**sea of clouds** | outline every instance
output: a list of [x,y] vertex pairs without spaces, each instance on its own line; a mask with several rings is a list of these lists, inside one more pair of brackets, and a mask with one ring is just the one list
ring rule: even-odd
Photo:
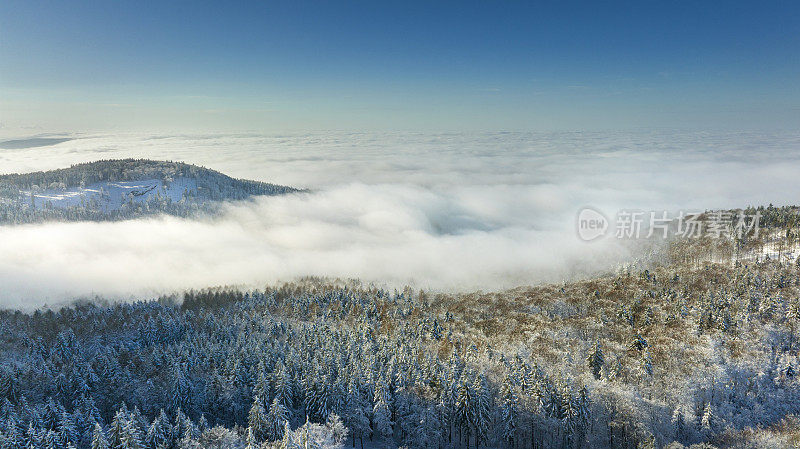
[[570,279],[608,270],[639,256],[635,247],[612,238],[586,243],[576,236],[575,219],[580,207],[591,206],[612,216],[620,209],[687,210],[767,204],[800,203],[800,133],[707,133],[662,131],[574,133],[492,133],[470,134],[332,133],[305,135],[73,135],[71,140],[26,148],[18,142],[0,151],[0,173],[54,169],[93,160],[132,157],[183,161],[204,166],[234,176],[305,188],[310,192],[230,204],[220,217],[195,221],[164,217],[112,223],[59,223],[0,227],[0,304],[26,308],[97,295],[125,299],[217,285],[262,286],[309,275],[358,280],[390,287],[410,286],[440,290],[487,290]]

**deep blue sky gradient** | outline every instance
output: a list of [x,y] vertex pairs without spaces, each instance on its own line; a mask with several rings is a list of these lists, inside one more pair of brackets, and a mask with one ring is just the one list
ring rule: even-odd
[[147,2],[52,2],[7,0],[0,3],[0,121],[4,126],[48,130],[168,128],[232,129],[273,131],[319,129],[476,129],[586,129],[639,127],[796,128],[800,123],[800,5],[796,2],[488,2]]

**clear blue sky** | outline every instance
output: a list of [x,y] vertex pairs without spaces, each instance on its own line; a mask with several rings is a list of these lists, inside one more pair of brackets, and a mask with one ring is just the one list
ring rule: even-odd
[[99,129],[184,129],[281,131],[324,129],[514,130],[676,127],[750,129],[800,127],[800,4],[794,2],[637,1],[628,3],[555,1],[551,2],[346,2],[60,1],[3,0],[0,4],[0,120],[5,128],[51,131],[85,131]]

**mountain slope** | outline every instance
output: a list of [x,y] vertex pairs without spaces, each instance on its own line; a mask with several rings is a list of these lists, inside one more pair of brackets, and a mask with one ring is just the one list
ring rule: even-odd
[[298,191],[293,188],[255,181],[236,179],[213,170],[178,162],[126,159],[122,160],[107,160],[75,165],[65,169],[23,174],[0,175],[0,223],[10,224],[57,220],[75,221],[84,220],[117,220],[157,214],[184,216],[214,212],[222,201],[240,200],[259,195],[278,195]]

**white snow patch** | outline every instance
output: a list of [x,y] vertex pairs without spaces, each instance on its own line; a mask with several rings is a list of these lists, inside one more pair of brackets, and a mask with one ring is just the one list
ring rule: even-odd
[[30,204],[37,209],[41,209],[49,207],[61,209],[76,206],[85,206],[95,203],[98,208],[106,212],[117,210],[124,204],[131,202],[138,203],[145,202],[157,196],[177,202],[183,198],[185,193],[197,194],[197,189],[196,179],[180,177],[166,183],[159,179],[119,182],[102,182],[83,187],[72,187],[64,189],[54,188],[49,188],[42,190],[34,189],[30,191],[22,191],[23,196],[31,199]]

